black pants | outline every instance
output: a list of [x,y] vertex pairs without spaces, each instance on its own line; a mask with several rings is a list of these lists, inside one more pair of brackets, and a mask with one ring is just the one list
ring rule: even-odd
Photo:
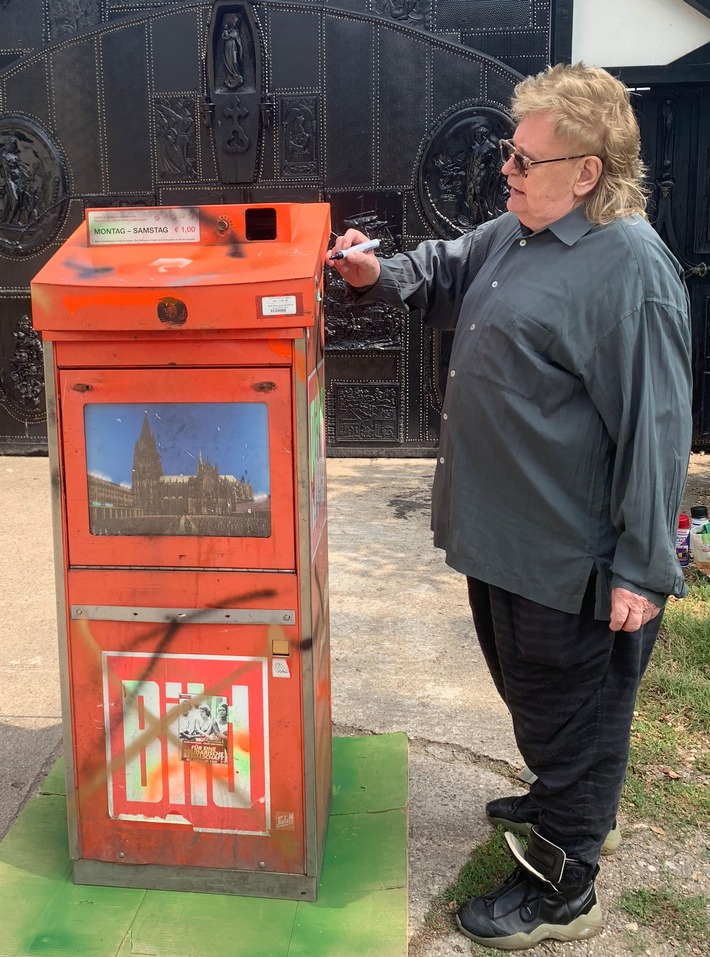
[[594,620],[594,580],[590,581],[579,615],[558,611],[468,577],[469,598],[479,641],[494,682],[511,713],[517,745],[527,765],[539,777],[529,791],[541,810],[539,833],[565,850],[569,857],[591,864],[597,863],[600,848],[616,815],[629,754],[630,731],[638,686],[649,660],[661,622],[661,614],[635,633],[609,631],[608,622]]

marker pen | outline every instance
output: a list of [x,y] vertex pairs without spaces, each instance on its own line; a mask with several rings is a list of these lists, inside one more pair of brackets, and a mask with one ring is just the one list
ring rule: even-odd
[[374,239],[358,244],[354,245],[349,248],[331,254],[331,259],[344,259],[349,253],[354,252],[366,251],[372,249],[377,249],[380,245],[380,239]]

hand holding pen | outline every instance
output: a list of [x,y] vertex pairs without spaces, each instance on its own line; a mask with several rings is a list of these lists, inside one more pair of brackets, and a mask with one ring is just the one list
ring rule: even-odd
[[380,244],[380,239],[372,239],[365,242],[359,243],[347,248],[337,251],[331,253],[331,259],[336,260],[345,258],[350,254],[357,252],[364,252],[371,249],[378,249]]
[[355,288],[362,288],[372,286],[380,276],[380,264],[374,252],[379,245],[379,240],[371,240],[363,233],[354,229],[350,229],[342,236],[337,237],[333,247],[328,253],[327,263],[335,267],[347,282]]

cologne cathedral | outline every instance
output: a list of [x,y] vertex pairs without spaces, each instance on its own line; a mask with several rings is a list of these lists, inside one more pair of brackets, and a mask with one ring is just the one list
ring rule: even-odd
[[220,475],[217,462],[212,464],[200,454],[195,475],[165,475],[155,437],[146,414],[134,449],[131,489],[89,473],[88,480],[91,534],[157,535],[179,535],[186,534],[267,537],[270,533],[270,498],[255,500],[252,486],[244,476],[239,479],[231,475]]

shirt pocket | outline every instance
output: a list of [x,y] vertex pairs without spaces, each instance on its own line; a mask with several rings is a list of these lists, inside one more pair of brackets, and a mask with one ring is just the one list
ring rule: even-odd
[[568,402],[580,384],[579,377],[562,366],[552,356],[556,333],[536,319],[522,313],[504,300],[499,298],[481,324],[479,341],[474,352],[465,364],[465,373],[474,378],[498,387],[513,395],[533,401],[543,415],[551,415]]
[[553,339],[554,333],[535,320],[520,313],[500,298],[491,307],[490,315],[481,321],[478,342],[474,353],[466,364],[466,373],[474,378],[481,379],[522,397],[531,398],[539,388],[540,381],[549,363],[546,353]]

